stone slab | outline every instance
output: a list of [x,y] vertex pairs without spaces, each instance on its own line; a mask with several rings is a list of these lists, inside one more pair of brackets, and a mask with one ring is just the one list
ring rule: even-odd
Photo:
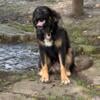
[[35,40],[35,37],[33,33],[31,32],[27,32],[20,30],[17,29],[9,26],[5,24],[0,24],[0,43],[15,43],[26,42]]

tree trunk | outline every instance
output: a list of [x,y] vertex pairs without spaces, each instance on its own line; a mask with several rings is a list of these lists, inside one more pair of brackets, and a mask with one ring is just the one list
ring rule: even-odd
[[73,0],[72,3],[72,14],[77,17],[83,15],[84,11],[83,10],[83,4],[84,0]]

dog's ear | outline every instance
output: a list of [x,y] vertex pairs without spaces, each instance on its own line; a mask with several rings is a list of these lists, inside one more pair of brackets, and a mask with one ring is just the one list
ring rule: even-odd
[[33,11],[32,20],[33,26],[35,26],[36,18],[35,14],[36,16],[36,11],[35,10]]
[[60,14],[57,12],[53,10],[51,10],[51,18],[53,18],[54,23],[57,23],[58,25],[58,23],[61,18]]

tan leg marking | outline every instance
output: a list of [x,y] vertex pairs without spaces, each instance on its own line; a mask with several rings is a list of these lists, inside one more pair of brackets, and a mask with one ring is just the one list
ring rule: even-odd
[[61,40],[60,38],[55,41],[55,45],[58,49],[62,44],[62,38]]
[[49,80],[48,68],[47,65],[44,65],[42,69],[41,76],[41,80],[40,78],[41,82],[48,82]]
[[66,56],[66,62],[67,64],[71,64],[72,62],[72,50],[73,49],[69,48],[68,53]]
[[41,81],[42,82],[48,82],[49,80],[48,68],[47,63],[47,58],[46,60],[47,57],[45,55],[45,64],[43,64],[45,65],[41,64],[42,68],[38,74],[42,77],[40,79]]
[[67,71],[65,67],[62,63],[61,55],[59,53],[59,58],[61,69],[60,67],[61,71],[61,82],[62,84],[66,84],[70,83],[70,81],[68,77],[69,71]]
[[41,67],[42,67],[38,73],[38,75],[42,76],[43,70],[43,64],[41,62]]

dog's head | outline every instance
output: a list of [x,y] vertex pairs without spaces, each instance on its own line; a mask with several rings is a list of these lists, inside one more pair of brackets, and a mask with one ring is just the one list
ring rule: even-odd
[[40,6],[36,8],[33,13],[33,19],[32,17],[33,24],[35,27],[37,31],[37,38],[40,39],[44,39],[45,37],[46,35],[48,39],[51,37],[51,31],[53,31],[54,27],[57,26],[60,19],[61,18],[59,14],[55,11],[46,6]]

